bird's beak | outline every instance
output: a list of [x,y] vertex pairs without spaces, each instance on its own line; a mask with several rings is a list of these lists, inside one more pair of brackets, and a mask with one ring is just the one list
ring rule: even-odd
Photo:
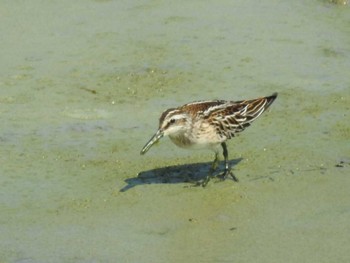
[[151,147],[154,144],[160,140],[164,135],[163,131],[160,128],[146,144],[142,149],[140,153],[142,155],[146,153]]

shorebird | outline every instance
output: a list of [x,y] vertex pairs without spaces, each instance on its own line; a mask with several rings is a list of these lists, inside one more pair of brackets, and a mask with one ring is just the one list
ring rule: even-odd
[[236,101],[217,100],[201,101],[192,102],[176,108],[171,108],[164,111],[159,120],[159,127],[157,131],[141,150],[140,154],[143,155],[158,141],[165,136],[169,136],[172,142],[181,148],[194,149],[206,148],[215,151],[215,157],[207,177],[198,184],[205,187],[213,176],[219,161],[218,157],[220,146],[222,147],[225,164],[225,171],[215,176],[225,180],[229,174],[234,181],[238,181],[232,172],[228,160],[228,154],[226,141],[243,131],[267,109],[277,97],[277,93],[273,93],[271,96],[261,97],[256,99]]

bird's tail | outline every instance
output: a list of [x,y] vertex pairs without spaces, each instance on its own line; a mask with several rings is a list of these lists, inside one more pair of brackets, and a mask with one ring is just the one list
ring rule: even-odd
[[273,93],[272,95],[265,97],[266,101],[266,103],[264,107],[264,111],[265,110],[273,103],[273,101],[277,98],[278,94],[277,92]]

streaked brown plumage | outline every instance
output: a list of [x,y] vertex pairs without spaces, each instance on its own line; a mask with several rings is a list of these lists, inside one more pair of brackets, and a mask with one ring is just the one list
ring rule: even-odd
[[193,149],[200,148],[208,148],[215,151],[215,159],[212,165],[211,171],[205,180],[201,183],[204,187],[213,175],[218,163],[218,154],[219,146],[222,145],[225,162],[225,170],[220,177],[225,178],[230,174],[235,181],[238,181],[232,173],[228,163],[228,156],[226,144],[226,140],[230,139],[246,128],[266,110],[277,97],[277,92],[269,96],[250,100],[234,101],[217,100],[209,101],[199,101],[186,104],[177,108],[168,109],[163,112],[159,120],[159,128],[157,132],[141,150],[141,154],[145,154],[155,142],[164,136],[169,136],[173,143],[180,147]]

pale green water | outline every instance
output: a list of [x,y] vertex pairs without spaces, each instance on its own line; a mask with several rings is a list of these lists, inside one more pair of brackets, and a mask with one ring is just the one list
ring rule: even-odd
[[[323,1],[230,1],[214,2],[102,1],[3,1],[0,10],[0,53],[0,262],[289,262],[350,262],[350,227],[350,117],[350,7],[333,5]],[[186,177],[200,177],[206,170],[213,157],[211,152],[189,152],[177,148],[166,138],[143,157],[138,154],[141,148],[156,130],[160,113],[165,109],[200,99],[247,99],[270,94],[279,91],[279,97],[266,114],[239,137],[229,142],[229,154],[240,182],[210,183],[206,189],[186,187]]]

